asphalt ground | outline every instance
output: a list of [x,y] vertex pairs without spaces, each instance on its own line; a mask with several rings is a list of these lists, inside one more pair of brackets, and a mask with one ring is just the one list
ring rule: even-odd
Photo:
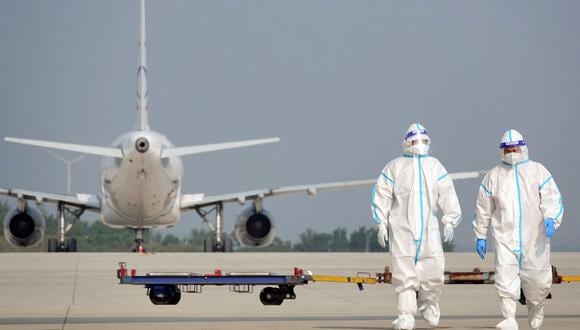
[[[297,299],[284,302],[281,306],[262,306],[258,297],[261,287],[256,287],[252,294],[232,293],[225,287],[204,287],[201,294],[183,294],[180,303],[175,306],[157,306],[152,304],[141,286],[119,285],[116,276],[119,261],[126,261],[129,268],[136,268],[138,273],[179,271],[186,272],[212,273],[216,269],[231,272],[265,271],[291,273],[294,267],[299,267],[317,274],[344,275],[352,276],[359,272],[381,272],[390,262],[388,253],[236,253],[232,254],[166,253],[143,255],[127,253],[86,253],[64,254],[32,253],[0,253],[0,329],[264,329],[390,329],[392,320],[396,318],[395,296],[391,286],[386,284],[368,285],[360,292],[354,284],[312,283],[296,288]],[[440,329],[492,329],[499,320],[498,299],[493,285],[446,285],[440,301],[442,312]],[[553,298],[547,302],[544,329],[580,329],[580,283],[553,284]],[[470,271],[476,267],[486,270],[493,270],[493,255],[488,255],[484,262],[473,253],[451,253],[446,255],[446,269],[452,271]],[[561,274],[580,274],[580,253],[552,253],[552,262]],[[518,320],[521,329],[528,329],[525,306],[518,306]],[[417,315],[417,329],[427,329],[427,324]]]

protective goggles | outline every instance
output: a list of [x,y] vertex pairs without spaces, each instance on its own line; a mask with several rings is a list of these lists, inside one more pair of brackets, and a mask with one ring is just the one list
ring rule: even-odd
[[526,144],[524,140],[518,140],[520,141],[506,142],[500,143],[499,148],[502,149],[507,148],[505,147],[521,146],[525,146]]
[[416,131],[412,131],[408,132],[405,138],[405,140],[409,139],[409,138],[414,136],[417,135],[426,135],[428,136],[427,130],[423,129],[423,130]]
[[429,145],[429,139],[416,139],[411,141],[411,145],[415,145],[420,144]]

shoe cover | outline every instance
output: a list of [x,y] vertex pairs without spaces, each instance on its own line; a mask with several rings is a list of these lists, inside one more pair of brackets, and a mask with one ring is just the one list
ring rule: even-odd
[[440,309],[438,304],[425,304],[418,309],[421,313],[424,319],[430,327],[437,327],[439,323],[440,317]]
[[532,329],[540,329],[542,325],[544,317],[544,308],[543,304],[539,306],[535,306],[531,304],[527,303],[528,311],[528,321]]
[[509,318],[505,319],[496,325],[496,329],[501,330],[518,330],[518,324],[515,318]]
[[411,315],[399,315],[397,319],[393,322],[393,329],[398,330],[408,330],[415,329],[415,320],[413,316]]

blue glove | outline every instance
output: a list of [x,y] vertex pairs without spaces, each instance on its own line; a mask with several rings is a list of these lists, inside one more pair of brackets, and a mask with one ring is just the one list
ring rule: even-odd
[[545,233],[546,237],[550,238],[551,237],[554,235],[556,229],[555,228],[555,224],[554,219],[550,218],[548,218],[544,220]]
[[478,239],[476,243],[476,250],[481,259],[484,259],[486,252],[486,240],[484,239]]

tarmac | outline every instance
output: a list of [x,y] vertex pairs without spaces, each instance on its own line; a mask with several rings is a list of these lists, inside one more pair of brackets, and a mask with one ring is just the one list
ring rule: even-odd
[[[71,254],[25,253],[2,253],[0,259],[0,329],[264,329],[347,329],[360,330],[391,329],[391,323],[396,317],[395,296],[391,286],[386,284],[368,285],[360,292],[354,284],[312,283],[296,288],[297,299],[286,301],[280,306],[262,306],[258,296],[261,287],[256,287],[252,294],[232,293],[225,287],[204,287],[202,294],[183,294],[180,304],[173,306],[157,306],[152,304],[141,286],[119,285],[116,276],[119,261],[126,261],[128,268],[135,268],[138,273],[176,271],[211,273],[217,268],[225,272],[248,271],[265,271],[291,273],[294,266],[323,275],[354,275],[358,272],[380,273],[390,262],[388,253],[239,253],[227,254],[179,253],[164,253],[145,255],[126,253],[75,253]],[[442,313],[439,329],[492,329],[499,320],[498,299],[493,285],[446,285],[440,301]],[[580,329],[580,283],[554,284],[552,290],[553,298],[547,302],[544,329]],[[446,257],[446,269],[452,271],[471,271],[475,266],[485,270],[493,270],[493,255],[489,254],[484,262],[474,253],[448,253]],[[561,274],[580,275],[580,253],[552,253],[552,262]],[[518,306],[518,321],[521,329],[528,329],[525,306]],[[417,315],[417,329],[427,329],[427,324]]]

